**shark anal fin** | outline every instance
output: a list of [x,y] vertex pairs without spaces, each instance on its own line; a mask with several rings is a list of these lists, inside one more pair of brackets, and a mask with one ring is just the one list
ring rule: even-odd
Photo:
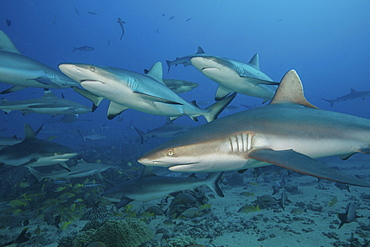
[[366,187],[370,187],[370,182],[365,181],[344,173],[336,169],[332,168],[309,157],[300,153],[298,153],[293,150],[287,150],[277,151],[270,149],[257,149],[250,152],[247,158],[255,159],[263,162],[267,162],[271,164],[279,166],[290,170],[320,178],[342,183],[359,186]]
[[120,208],[128,204],[133,201],[132,199],[125,197],[123,197],[120,202],[115,206],[118,208]]

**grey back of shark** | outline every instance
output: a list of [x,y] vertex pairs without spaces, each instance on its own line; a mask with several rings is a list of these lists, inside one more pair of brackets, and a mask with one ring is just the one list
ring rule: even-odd
[[358,152],[370,154],[370,120],[349,115],[318,109],[307,101],[304,96],[302,84],[295,71],[289,71],[283,78],[274,98],[269,105],[233,114],[192,129],[187,134],[173,139],[144,154],[138,161],[143,165],[169,167],[171,171],[194,172],[213,172],[245,169],[270,165],[274,165],[305,174],[325,179],[359,186],[370,187],[370,182],[351,176],[317,161],[316,158],[338,156],[345,159]]

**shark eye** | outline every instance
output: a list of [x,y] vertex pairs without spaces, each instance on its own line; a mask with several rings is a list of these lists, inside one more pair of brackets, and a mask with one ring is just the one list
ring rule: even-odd
[[91,66],[90,69],[91,72],[95,72],[95,67]]
[[174,151],[171,149],[170,149],[166,151],[166,155],[169,156],[173,156],[174,155]]

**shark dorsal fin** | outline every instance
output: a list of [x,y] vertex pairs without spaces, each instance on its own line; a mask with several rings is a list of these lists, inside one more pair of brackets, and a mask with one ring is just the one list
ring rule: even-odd
[[14,53],[21,54],[17,48],[15,46],[8,36],[1,30],[0,31],[0,50]]
[[27,140],[36,138],[36,134],[33,129],[32,129],[30,125],[26,124],[24,126],[25,137],[24,140]]
[[148,72],[146,75],[156,80],[165,85],[162,79],[163,75],[162,63],[160,62],[156,62]]
[[259,61],[259,55],[256,53],[251,59],[249,62],[249,64],[253,66],[259,70],[260,70]]
[[351,93],[355,93],[357,91],[355,89],[351,88]]
[[155,176],[155,174],[153,172],[153,167],[151,166],[146,166],[146,168],[145,166],[141,175],[141,177]]
[[303,105],[310,108],[317,108],[307,101],[304,95],[302,83],[298,75],[295,70],[289,70],[284,76],[270,104],[276,104],[285,103],[298,104]]
[[173,124],[173,123],[170,118],[171,117],[166,117],[166,120],[165,125],[169,125]]
[[198,46],[196,54],[205,54],[205,52],[202,47]]

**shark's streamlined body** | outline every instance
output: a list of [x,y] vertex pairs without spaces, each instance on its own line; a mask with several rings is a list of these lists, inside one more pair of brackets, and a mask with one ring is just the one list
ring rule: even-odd
[[36,135],[39,131],[34,132],[30,126],[27,123],[25,126],[25,137],[23,141],[19,143],[10,146],[6,146],[0,150],[0,164],[3,164],[13,166],[33,167],[46,166],[64,162],[77,155],[77,153],[73,152],[70,148],[50,141],[37,139]]
[[4,100],[0,102],[0,109],[8,113],[15,110],[21,111],[24,114],[32,113],[47,114],[57,115],[74,114],[84,114],[93,110],[77,102],[61,98],[56,97],[50,90],[46,89],[43,96],[39,98],[16,101],[10,101]]
[[162,80],[162,64],[159,62],[154,64],[150,71],[145,75],[122,69],[83,64],[59,64],[61,71],[76,81],[81,83],[83,87],[92,93],[112,101],[111,102],[108,111],[108,118],[111,119],[125,110],[130,108],[147,113],[157,115],[169,116],[173,119],[181,116],[186,115],[195,120],[199,116],[203,115],[208,121],[214,120],[220,113],[231,101],[236,95],[232,95],[219,102],[218,102],[204,110],[199,108],[195,105],[187,102],[166,86]]
[[216,194],[222,197],[224,196],[218,185],[218,182],[222,174],[221,172],[208,175],[206,179],[201,179],[194,176],[185,177],[156,176],[152,171],[152,167],[146,167],[140,177],[126,181],[103,193],[101,196],[113,199],[119,199],[120,201],[117,207],[121,207],[135,200],[138,201],[148,201],[161,198],[172,193],[181,191],[194,189],[200,186],[205,185],[212,189]]
[[220,84],[216,92],[215,100],[220,100],[222,99],[232,92],[236,92],[250,96],[262,98],[264,102],[271,100],[275,93],[278,83],[274,82],[271,78],[261,71],[259,65],[259,57],[256,53],[252,58],[249,63],[245,63],[232,59],[201,54],[201,56],[194,56],[190,59],[193,66],[210,79]]
[[168,167],[171,171],[194,172],[210,172],[234,170],[240,170],[272,164],[305,174],[338,182],[361,186],[370,187],[370,183],[339,171],[315,160],[317,158],[339,155],[343,160],[358,152],[370,153],[370,120],[344,114],[318,109],[307,101],[304,96],[302,84],[296,72],[292,70],[285,75],[273,99],[269,105],[229,115],[188,131],[186,135],[175,138],[159,146],[141,157],[138,161],[144,165]]
[[14,86],[2,92],[2,94],[17,91],[28,87],[49,88],[58,88],[56,89],[78,86],[79,84],[75,82],[60,72],[44,64],[21,54],[6,34],[0,30],[0,82],[11,84]]
[[75,166],[68,167],[68,170],[65,169],[57,171],[51,171],[53,172],[47,174],[43,173],[42,173],[31,167],[27,167],[32,174],[36,177],[38,181],[42,181],[44,178],[48,178],[52,180],[55,180],[60,178],[69,180],[73,178],[78,178],[85,177],[93,175],[98,175],[101,180],[102,178],[101,173],[109,169],[112,166],[102,164],[94,163],[86,163],[83,159],[79,160]]

